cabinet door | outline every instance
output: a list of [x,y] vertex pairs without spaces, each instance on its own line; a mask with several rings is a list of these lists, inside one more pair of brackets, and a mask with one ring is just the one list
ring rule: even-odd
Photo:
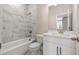
[[76,50],[75,46],[77,46],[75,44],[76,42],[70,39],[61,39],[61,46],[60,50],[62,55],[75,55],[76,54]]
[[58,55],[58,46],[57,39],[52,37],[44,37],[43,46],[43,54],[48,55]]
[[76,54],[79,55],[79,42],[76,42]]
[[47,37],[44,37],[43,40],[43,55],[47,54]]
[[68,47],[71,48],[75,48],[76,45],[76,41],[75,40],[67,39],[61,39],[61,42],[62,46]]
[[63,46],[62,48],[61,46],[61,55],[75,55],[76,53],[74,48],[71,48]]
[[47,46],[46,50],[47,48],[47,53],[45,54],[50,55],[58,55],[58,46],[55,44],[49,42],[48,44],[47,42]]

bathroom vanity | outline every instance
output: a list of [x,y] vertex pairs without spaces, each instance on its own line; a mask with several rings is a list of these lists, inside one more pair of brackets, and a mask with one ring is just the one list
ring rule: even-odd
[[66,34],[64,33],[65,34],[61,33],[63,34],[55,32],[53,33],[46,33],[44,34],[43,43],[43,54],[46,55],[75,55],[76,53],[76,38],[77,38],[75,34],[74,35],[72,34],[69,35],[67,32]]

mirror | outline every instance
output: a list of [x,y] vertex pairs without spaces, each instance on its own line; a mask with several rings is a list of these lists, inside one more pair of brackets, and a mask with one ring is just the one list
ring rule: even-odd
[[62,13],[64,14],[60,14],[56,16],[57,29],[63,29],[65,31],[72,31],[72,13],[67,14],[69,13]]

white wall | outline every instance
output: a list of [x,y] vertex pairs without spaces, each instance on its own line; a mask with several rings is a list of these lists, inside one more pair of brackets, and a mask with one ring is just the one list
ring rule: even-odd
[[43,33],[48,31],[48,5],[44,4],[38,4],[37,7],[37,21],[38,19],[37,24],[37,33]]
[[73,5],[73,29],[74,31],[78,31],[78,17],[77,19],[78,15],[78,5]]
[[78,33],[79,31],[79,3],[78,6],[78,8],[77,12],[78,10],[77,14],[78,12],[77,16],[78,16],[77,18],[78,22],[77,20],[78,29]]
[[21,5],[14,5],[16,4],[12,5],[11,5],[4,4],[0,5],[0,40],[2,40],[2,43],[6,43],[12,41],[25,38],[29,35],[29,31],[32,30],[34,34],[34,31],[33,31],[35,27],[36,17],[36,12],[37,8],[36,10],[36,5],[28,5],[30,4],[23,5],[25,4]]
[[79,32],[79,5],[75,4],[74,6],[73,4],[73,30],[77,32]]
[[56,13],[55,6],[50,6],[52,7],[49,7],[48,20],[48,28],[51,29],[56,29]]

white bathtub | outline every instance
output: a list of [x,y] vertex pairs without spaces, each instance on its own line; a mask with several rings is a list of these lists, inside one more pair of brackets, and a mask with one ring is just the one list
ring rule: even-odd
[[1,50],[0,55],[21,55],[28,51],[28,46],[33,40],[33,38],[30,42],[29,39],[30,38],[25,38],[27,39],[22,39],[15,41],[10,42],[2,45],[2,49]]

